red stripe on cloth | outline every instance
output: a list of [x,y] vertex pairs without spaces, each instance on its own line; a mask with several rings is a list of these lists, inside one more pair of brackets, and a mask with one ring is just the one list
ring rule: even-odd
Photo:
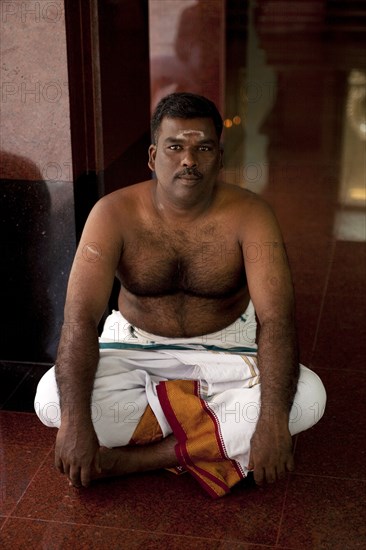
[[[189,428],[187,433],[184,420],[187,411],[182,409],[182,402],[171,402],[172,392],[177,391],[173,385],[175,382],[169,381],[167,382],[161,382],[157,387],[157,392],[160,403],[167,419],[178,442],[175,447],[175,451],[178,462],[192,474],[201,485],[213,498],[217,498],[229,492],[231,486],[226,481],[225,477],[215,475],[215,467],[212,467],[215,462],[228,464],[236,474],[236,482],[244,477],[236,462],[228,458],[225,449],[217,419],[213,412],[205,406],[205,402],[200,396],[198,381],[176,381],[178,390],[196,399],[195,404],[196,414],[200,409],[207,421],[211,424],[212,442],[213,449],[216,449],[216,458],[207,458],[207,465],[211,464],[211,468],[202,468],[199,464],[205,464],[205,459],[197,457],[195,462],[191,456],[189,447],[192,443],[189,434]],[[190,386],[184,392],[179,383],[187,384]],[[183,418],[179,419],[179,415],[183,412]],[[194,414],[192,419],[194,423]]]
[[[178,442],[175,448],[176,458],[183,468],[189,467],[190,472],[207,492],[214,498],[217,498],[222,495],[216,492],[209,486],[201,476],[203,476],[209,479],[215,484],[219,486],[225,493],[229,492],[229,487],[210,473],[197,466],[191,459],[186,445],[187,435],[175,414],[169,399],[166,383],[162,382],[157,387],[157,392],[160,403],[167,419]],[[199,398],[198,393],[198,381],[193,381],[194,394]]]
[[207,413],[211,419],[215,427],[215,432],[217,443],[223,458],[230,461],[233,466],[236,470],[239,476],[243,479],[246,477],[244,473],[241,469],[238,463],[234,460],[229,458],[226,451],[219,423],[214,412],[210,408],[208,404],[202,399],[200,399],[201,406]]
[[180,423],[175,415],[170,403],[166,384],[161,382],[157,385],[157,394],[161,405],[165,415],[176,437],[180,442],[184,442],[187,440],[187,436]]
[[[178,461],[186,468],[188,462],[193,465],[188,469],[190,474],[194,477],[206,492],[213,498],[218,498],[224,495],[220,492],[216,492],[201,476],[207,477],[209,479],[216,485],[220,485],[222,483],[218,479],[196,465],[192,462],[187,454],[187,450],[183,442],[182,446],[178,443],[175,447],[175,450]],[[222,484],[222,488],[224,493],[228,493],[230,489],[227,485]],[[185,453],[182,451],[185,450]]]

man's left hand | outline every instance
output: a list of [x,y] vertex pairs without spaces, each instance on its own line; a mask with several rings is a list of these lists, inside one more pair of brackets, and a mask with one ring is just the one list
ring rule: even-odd
[[265,481],[272,483],[284,477],[287,471],[294,471],[294,462],[292,448],[292,440],[287,423],[279,422],[273,419],[270,421],[263,421],[259,419],[256,430],[251,439],[251,449],[248,469],[254,471],[254,479],[257,485],[262,485]]

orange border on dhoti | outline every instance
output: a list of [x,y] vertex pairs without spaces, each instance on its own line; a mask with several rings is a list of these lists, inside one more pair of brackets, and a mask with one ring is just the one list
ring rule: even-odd
[[159,383],[157,387],[157,392],[161,406],[166,417],[177,440],[175,448],[177,459],[183,468],[190,472],[213,498],[218,498],[229,492],[231,487],[246,476],[236,461],[228,458],[221,432],[219,421],[214,412],[200,396],[199,382],[190,380],[173,380]]

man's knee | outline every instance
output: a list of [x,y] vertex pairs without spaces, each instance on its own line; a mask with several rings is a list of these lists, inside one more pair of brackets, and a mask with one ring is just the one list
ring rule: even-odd
[[54,367],[47,371],[40,381],[38,385],[34,403],[35,411],[42,423],[49,427],[53,427],[60,428],[61,416],[57,386],[55,378]]
[[290,416],[290,430],[292,434],[296,434],[313,426],[320,420],[324,413],[326,402],[326,392],[323,383],[317,374],[309,369],[301,365],[298,386]]

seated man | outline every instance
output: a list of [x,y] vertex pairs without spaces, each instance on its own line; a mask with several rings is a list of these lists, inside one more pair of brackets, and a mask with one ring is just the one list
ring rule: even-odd
[[[55,465],[76,487],[88,485],[92,479],[161,468],[189,471],[214,498],[223,495],[252,469],[256,483],[273,482],[294,468],[291,436],[314,425],[324,412],[326,395],[318,375],[298,364],[292,283],[281,234],[273,214],[261,197],[239,187],[220,182],[222,120],[214,104],[202,96],[179,92],[161,99],[152,118],[153,143],[149,149],[149,166],[157,178],[127,187],[103,197],[89,214],[69,278],[63,329],[56,364],[39,383],[35,403],[37,414],[46,425],[59,428],[56,442]],[[115,274],[121,282],[118,307],[107,319],[99,342],[97,328],[107,305]]]

